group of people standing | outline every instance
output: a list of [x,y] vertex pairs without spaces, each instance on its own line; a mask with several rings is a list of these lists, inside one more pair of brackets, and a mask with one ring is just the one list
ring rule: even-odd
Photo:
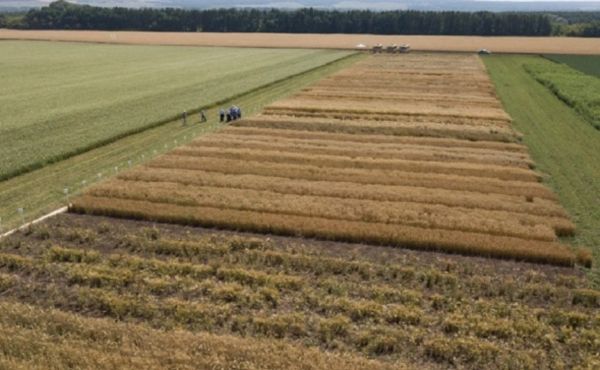
[[[226,110],[222,108],[219,111],[220,122],[229,122],[237,120],[242,118],[242,109],[235,105],[230,107],[230,108]],[[207,122],[207,117],[204,110],[199,111],[200,124],[201,123]],[[188,122],[188,114],[185,110],[182,115],[182,121],[184,126],[186,126]]]
[[220,115],[220,122],[229,122],[237,120],[242,118],[242,112],[240,108],[234,105],[227,110],[222,109],[221,107],[219,115]]

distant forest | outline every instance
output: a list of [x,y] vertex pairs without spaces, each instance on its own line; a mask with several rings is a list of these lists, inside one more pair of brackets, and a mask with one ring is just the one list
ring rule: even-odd
[[296,10],[260,9],[216,9],[212,10],[154,9],[107,8],[77,5],[60,0],[40,9],[31,10],[20,17],[0,17],[0,27],[31,29],[115,30],[202,32],[254,32],[378,34],[431,35],[532,36],[546,36],[558,33],[575,36],[600,36],[600,23],[595,19],[591,23],[573,25],[563,16],[552,16],[540,13],[496,13],[488,12],[374,11],[362,10],[344,11],[318,10],[310,8]]

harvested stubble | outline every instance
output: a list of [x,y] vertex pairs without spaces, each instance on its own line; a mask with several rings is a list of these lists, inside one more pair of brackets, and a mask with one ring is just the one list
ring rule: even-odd
[[273,368],[296,370],[316,369],[390,369],[398,367],[356,357],[327,354],[315,349],[308,349],[269,339],[244,339],[229,335],[223,336],[179,330],[168,332],[151,328],[144,324],[127,324],[104,318],[96,319],[52,309],[45,309],[5,300],[0,305],[0,345],[3,349],[3,355],[0,361],[0,368],[13,369],[62,369],[66,368],[89,369],[163,369],[168,368],[204,370],[220,368],[225,369],[236,368],[242,364],[244,369],[256,369]]
[[[544,186],[516,132],[511,128],[510,119],[499,104],[481,62],[476,58],[433,56],[400,59],[386,56],[367,59],[355,67],[324,80],[296,96],[273,104],[265,110],[265,115],[237,122],[222,133],[193,142],[149,163],[147,167],[91,190],[75,202],[72,210],[97,214],[328,239],[402,246],[417,249],[481,255],[571,266],[578,258],[572,250],[556,242],[557,236],[574,235],[574,227],[556,201],[554,194]],[[416,74],[401,73],[401,65],[419,63]],[[583,253],[578,262],[589,265],[589,256]],[[429,88],[411,99],[408,95]],[[461,71],[449,72],[455,64]],[[354,86],[361,89],[343,91]],[[478,103],[468,105],[469,98]]]
[[[471,369],[507,367],[517,369],[551,369],[559,359],[566,367],[590,363],[597,356],[599,292],[587,288],[585,278],[574,269],[488,261],[367,246],[249,236],[201,231],[190,233],[188,228],[67,215],[62,215],[46,224],[37,225],[0,243],[0,291],[6,304],[16,300],[22,303],[13,311],[0,307],[0,329],[14,327],[19,334],[24,328],[44,338],[85,339],[95,349],[97,343],[109,343],[116,348],[101,350],[118,355],[122,348],[148,353],[143,349],[147,339],[138,337],[137,325],[148,325],[164,330],[145,329],[144,334],[164,336],[183,335],[190,346],[196,345],[191,332],[207,331],[219,335],[237,335],[245,338],[226,337],[235,344],[252,343],[257,345],[254,358],[237,352],[251,363],[263,357],[263,365],[285,360],[285,355],[260,352],[261,344],[279,338],[279,350],[298,356],[330,357],[350,369],[361,363],[372,368],[418,364],[415,368],[444,369],[452,366]],[[89,326],[81,316],[98,316],[129,323],[131,331]],[[2,345],[13,350],[3,353],[10,359],[22,359],[27,342],[12,346],[5,340]],[[159,342],[165,352],[177,351],[180,343]],[[79,315],[68,321],[59,318],[56,309]],[[90,236],[85,244],[72,239],[73,231]],[[230,351],[217,341],[220,355]],[[323,362],[320,368],[332,368]],[[55,348],[61,353],[66,347]]]

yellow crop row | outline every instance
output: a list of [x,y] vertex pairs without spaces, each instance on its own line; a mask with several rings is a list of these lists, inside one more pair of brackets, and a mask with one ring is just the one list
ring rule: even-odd
[[[575,253],[568,247],[556,243],[457,231],[432,229],[376,223],[369,223],[289,215],[284,217],[282,215],[264,212],[254,212],[206,207],[192,207],[132,200],[96,197],[87,195],[77,198],[72,207],[73,212],[166,222],[170,222],[209,227],[214,227],[283,235],[310,237],[328,240],[351,242],[364,242],[373,244],[395,246],[420,250],[437,251],[510,259],[567,266],[573,266],[577,259]],[[591,264],[591,257],[584,254],[583,259],[577,262],[587,265]]]
[[169,203],[190,206],[201,206],[296,215],[367,222],[407,225],[436,229],[459,230],[550,241],[556,239],[554,228],[562,235],[572,235],[575,227],[566,219],[500,211],[496,211],[422,203],[384,201],[305,195],[289,194],[265,190],[257,190],[241,188],[188,185],[172,182],[155,182],[149,187],[147,182],[123,181],[116,180],[90,190],[89,194],[100,197],[142,200],[159,203]]
[[354,143],[351,147],[347,143],[334,141],[320,142],[315,140],[303,141],[288,139],[280,139],[276,141],[267,137],[263,138],[251,137],[244,135],[237,135],[233,132],[228,135],[221,135],[217,134],[195,140],[188,145],[194,148],[202,147],[225,148],[234,147],[240,149],[274,151],[282,151],[290,153],[310,153],[322,155],[342,156],[355,158],[360,157],[367,158],[392,160],[396,159],[438,162],[459,162],[523,168],[528,169],[533,167],[533,162],[521,156],[516,156],[510,152],[506,153],[494,151],[490,152],[478,151],[472,152],[467,149],[445,148],[434,148],[423,146],[390,146]]
[[217,158],[264,162],[293,164],[335,168],[379,169],[383,170],[419,173],[456,175],[498,179],[510,181],[535,182],[540,180],[541,176],[530,169],[484,164],[456,162],[441,162],[395,159],[385,159],[365,157],[350,157],[338,155],[330,155],[314,154],[306,149],[303,153],[298,153],[274,150],[257,150],[233,147],[222,148],[206,147],[196,147],[188,146],[173,150],[169,155],[173,156],[207,158]]
[[[365,135],[385,135],[391,137],[396,136],[421,137],[448,138],[488,142],[492,141],[508,143],[516,142],[519,136],[503,125],[488,124],[484,126],[466,125],[450,123],[406,122],[387,121],[392,116],[378,117],[382,119],[370,121],[363,115],[348,115],[348,113],[322,112],[301,112],[295,111],[291,112],[282,110],[271,111],[267,109],[265,112],[266,116],[235,122],[234,126],[248,128],[301,130],[311,132],[352,134],[358,137]],[[284,116],[287,112],[291,116]]]
[[196,186],[226,187],[240,189],[263,190],[286,194],[325,196],[339,198],[431,204],[486,210],[495,210],[528,214],[549,217],[560,218],[572,228],[572,224],[563,208],[554,201],[538,198],[530,202],[525,197],[497,194],[486,194],[473,192],[394,185],[361,184],[320,180],[307,180],[299,178],[288,178],[281,176],[263,176],[251,174],[231,174],[213,171],[190,170],[171,168],[147,167],[140,169],[119,174],[118,179],[129,181],[137,181],[150,183],[168,182],[186,185],[190,188]]
[[509,181],[492,178],[463,176],[440,174],[407,172],[376,169],[344,168],[325,168],[312,165],[306,165],[284,164],[272,162],[228,159],[215,157],[190,157],[165,155],[148,164],[149,167],[214,171],[233,174],[253,174],[265,176],[279,176],[289,178],[343,182],[362,184],[396,185],[422,187],[432,189],[441,189],[465,191],[485,194],[490,193],[521,196],[529,201],[533,201],[537,198],[556,200],[556,195],[540,183],[535,182]]

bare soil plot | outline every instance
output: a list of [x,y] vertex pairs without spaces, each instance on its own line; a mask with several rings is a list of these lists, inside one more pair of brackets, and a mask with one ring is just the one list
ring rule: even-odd
[[407,36],[403,35],[393,36],[377,35],[311,34],[211,33],[129,32],[89,31],[34,31],[0,30],[0,39],[72,41],[128,44],[177,45],[256,47],[313,48],[353,49],[360,43],[371,45],[379,43],[388,44],[409,43],[414,50],[433,51],[474,52],[481,48],[486,48],[496,52],[509,53],[564,54],[600,54],[600,40],[595,38],[551,37],[490,37],[468,36]]
[[[481,62],[475,55],[412,55],[402,56],[375,56],[315,84],[316,93],[307,97],[307,91],[273,104],[260,116],[242,121],[214,136],[208,136],[172,151],[137,170],[95,187],[74,202],[72,209],[77,212],[298,236],[504,258],[569,266],[592,263],[587,250],[574,251],[558,241],[558,236],[574,235],[575,228],[551,191],[544,186],[516,132],[511,128],[510,118],[493,98],[494,92]],[[428,99],[436,90],[418,93],[414,86],[444,86],[445,92],[434,99]],[[406,65],[421,72],[408,77],[401,73],[386,73],[385,78],[374,78],[378,71],[401,72]],[[368,90],[353,89],[341,90],[339,86],[368,85]],[[396,89],[381,102],[378,93],[389,94],[389,85]],[[467,101],[474,97],[478,103],[471,108]]]

